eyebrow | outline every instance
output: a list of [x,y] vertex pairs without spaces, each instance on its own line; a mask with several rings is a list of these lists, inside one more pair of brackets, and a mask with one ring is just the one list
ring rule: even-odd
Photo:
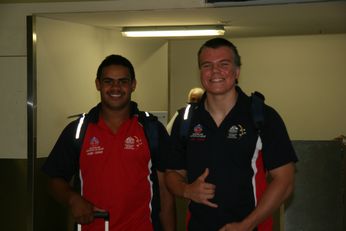
[[[232,60],[228,59],[223,59],[215,62],[217,63],[224,62],[228,62],[233,63]],[[204,61],[199,64],[202,65],[208,63],[215,63],[212,61]]]
[[[123,76],[125,77],[115,78],[115,79],[115,80],[126,79],[131,79],[131,77],[129,76]],[[105,76],[106,77],[101,78],[104,79],[114,79],[114,78]]]

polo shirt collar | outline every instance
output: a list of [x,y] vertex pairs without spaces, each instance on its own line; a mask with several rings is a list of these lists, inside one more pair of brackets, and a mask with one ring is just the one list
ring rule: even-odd
[[[96,106],[91,109],[88,113],[88,115],[90,122],[95,123],[97,123],[98,122],[101,109],[101,103],[98,103]],[[131,101],[130,104],[130,117],[132,117],[139,114],[139,111],[137,103],[133,101]]]

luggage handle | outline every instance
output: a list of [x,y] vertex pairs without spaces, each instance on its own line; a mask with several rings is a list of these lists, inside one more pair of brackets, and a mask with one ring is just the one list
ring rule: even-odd
[[[105,211],[94,211],[93,214],[94,218],[99,218],[104,219],[105,223],[105,231],[109,231],[109,212]],[[81,226],[79,223],[77,226],[77,230],[80,231],[81,231]]]
[[94,211],[94,218],[101,218],[105,220],[105,221],[109,221],[109,212],[105,211]]

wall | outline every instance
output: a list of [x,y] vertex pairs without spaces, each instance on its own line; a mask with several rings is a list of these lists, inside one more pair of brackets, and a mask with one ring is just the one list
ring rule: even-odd
[[101,45],[104,41],[103,35],[101,30],[87,26],[45,19],[37,16],[37,122],[37,131],[38,157],[46,156],[51,149],[58,135],[66,124],[72,120],[66,117],[87,111],[90,107],[98,102],[98,96],[94,83],[96,70],[102,57]]
[[141,110],[152,111],[167,111],[168,105],[168,42],[164,39],[154,39],[150,38],[146,39],[130,38],[122,38],[120,31],[110,30],[108,34],[107,42],[103,44],[105,54],[114,53],[122,54],[129,58],[133,64],[135,68],[137,83],[137,88],[133,94],[133,98],[140,106]]
[[[346,67],[343,63],[346,59],[346,33],[337,35],[298,36],[276,37],[248,38],[231,39],[238,48],[243,62],[239,83],[245,92],[250,93],[256,90],[261,92],[265,95],[267,103],[277,109],[285,121],[290,135],[293,140],[330,140],[342,134],[346,134],[346,93],[345,89],[346,83]],[[170,42],[170,75],[171,91],[170,95],[171,103],[170,109],[171,113],[185,104],[188,91],[191,87],[199,85],[199,72],[197,68],[197,51],[204,40],[192,40],[184,41],[178,40]]]

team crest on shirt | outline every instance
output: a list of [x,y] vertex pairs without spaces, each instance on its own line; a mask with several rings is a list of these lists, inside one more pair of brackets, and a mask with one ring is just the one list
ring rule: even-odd
[[203,141],[206,137],[206,136],[203,132],[203,126],[201,124],[197,124],[193,129],[193,133],[190,136],[190,138],[195,139],[203,139]]
[[233,125],[229,128],[227,138],[232,139],[239,139],[243,136],[246,135],[246,130],[242,125],[238,124],[237,125]]
[[104,148],[100,146],[100,142],[98,138],[94,136],[90,138],[89,142],[89,146],[86,151],[86,154],[90,156],[91,155],[99,154],[103,154]]
[[131,150],[137,149],[139,147],[143,144],[141,139],[139,137],[135,136],[130,136],[126,138],[124,142],[124,149]]

